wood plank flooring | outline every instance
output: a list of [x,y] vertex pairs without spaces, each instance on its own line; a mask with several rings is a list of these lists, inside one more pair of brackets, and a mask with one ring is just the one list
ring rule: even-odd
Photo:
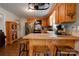
[[[6,47],[1,47],[0,50],[0,56],[18,56],[19,46],[18,42],[19,44],[19,40],[15,42],[11,45],[7,45]],[[23,52],[23,57],[25,55]]]

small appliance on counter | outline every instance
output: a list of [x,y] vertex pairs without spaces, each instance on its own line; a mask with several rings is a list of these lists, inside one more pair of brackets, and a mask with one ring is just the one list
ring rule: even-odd
[[55,33],[58,35],[63,35],[64,33],[64,28],[65,30],[64,25],[60,24],[56,26],[57,29]]
[[37,20],[34,24],[34,33],[41,33],[42,28],[41,21],[42,20]]

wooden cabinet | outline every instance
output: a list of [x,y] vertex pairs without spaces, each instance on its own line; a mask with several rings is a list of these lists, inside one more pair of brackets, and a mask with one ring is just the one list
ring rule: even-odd
[[16,42],[17,36],[17,23],[15,22],[7,21],[6,24],[6,44],[12,44],[15,40]]
[[59,16],[59,23],[63,22],[65,19],[65,4],[60,4],[59,8],[58,6]]
[[48,20],[42,20],[42,26],[48,26],[47,21]]
[[56,22],[57,24],[64,23],[70,23],[75,22],[76,18],[76,4],[74,3],[65,3],[67,4],[63,3],[61,4],[57,4],[55,9],[56,13],[56,17],[54,18],[56,18]]
[[55,10],[55,19],[56,21],[54,22],[59,23],[59,15],[58,11],[59,13],[59,9],[58,6]]
[[76,16],[76,4],[70,3],[72,4],[68,3],[70,4],[66,4],[66,11],[67,9],[66,14],[66,21],[73,22],[75,22]]

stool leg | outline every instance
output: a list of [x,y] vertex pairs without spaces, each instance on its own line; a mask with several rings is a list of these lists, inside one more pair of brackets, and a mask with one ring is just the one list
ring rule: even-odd
[[66,55],[69,56],[69,54]]
[[22,51],[25,51],[25,44],[23,44],[23,48]]
[[56,46],[56,52],[55,56],[57,56],[57,55],[58,50]]
[[28,49],[26,53],[27,55],[28,57],[29,55],[29,51]]
[[76,56],[76,54],[72,55],[75,56]]
[[61,51],[58,52],[60,52],[59,55],[60,56],[62,56]]
[[20,45],[19,52],[19,57],[21,54],[21,43]]
[[27,44],[26,46],[26,56],[28,56],[29,52],[27,49]]

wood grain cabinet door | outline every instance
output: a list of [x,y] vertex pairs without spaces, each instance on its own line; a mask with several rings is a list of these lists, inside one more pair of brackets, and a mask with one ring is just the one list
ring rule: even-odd
[[59,12],[57,11],[59,11],[57,7],[55,10],[55,19],[57,21],[55,21],[57,25],[59,22]]
[[65,4],[60,4],[59,9],[59,23],[65,22]]
[[76,18],[76,4],[74,3],[67,3],[66,6],[66,20],[69,22],[74,22]]
[[76,8],[77,4],[73,3],[63,3],[61,4],[57,4],[58,6],[56,9],[56,15],[55,19],[56,17],[56,22],[57,24],[66,23],[72,23],[76,21]]

